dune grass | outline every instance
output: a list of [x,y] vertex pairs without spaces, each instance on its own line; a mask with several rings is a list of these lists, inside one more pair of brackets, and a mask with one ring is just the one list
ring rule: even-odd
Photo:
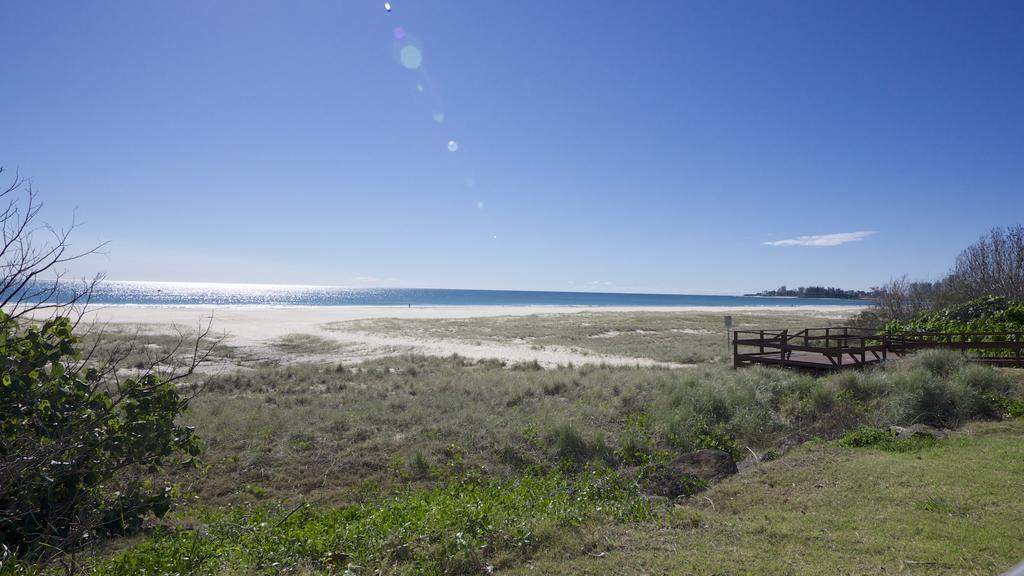
[[[374,333],[475,342],[517,343],[540,348],[551,346],[567,347],[586,352],[643,358],[676,363],[693,363],[725,360],[731,353],[726,338],[722,314],[691,312],[581,312],[583,313],[456,319],[377,319],[333,324],[336,329],[356,329]],[[841,323],[843,319],[797,313],[738,313],[733,313],[734,328],[795,328],[809,325],[826,326]]]
[[308,355],[329,354],[338,352],[345,348],[345,344],[337,341],[331,340],[315,335],[309,334],[295,333],[282,336],[271,342],[271,346],[275,349],[283,353],[297,355]]
[[234,366],[247,359],[244,351],[226,342],[222,334],[213,333],[201,334],[201,330],[195,327],[178,327],[176,332],[165,326],[134,325],[130,326],[108,325],[95,325],[78,334],[81,339],[80,348],[93,365],[115,360],[120,368],[142,370],[152,367],[158,371],[180,371],[190,364],[198,342],[198,354],[209,352],[202,373],[225,366]]
[[533,364],[507,366],[499,362],[473,362],[465,359],[404,356],[377,360],[354,366],[295,364],[209,378],[187,419],[206,441],[205,473],[185,480],[207,504],[261,502],[301,495],[310,500],[336,503],[358,501],[378,489],[411,484],[431,486],[456,451],[467,468],[484,466],[494,478],[508,478],[525,472],[554,470],[567,465],[578,468],[593,460],[618,468],[670,461],[679,454],[701,448],[718,448],[742,458],[752,453],[777,453],[812,437],[833,438],[860,426],[881,427],[918,422],[954,428],[971,419],[998,417],[1019,405],[1022,385],[990,368],[967,364],[954,353],[927,353],[862,373],[850,372],[822,378],[766,368],[735,370],[716,364],[681,370],[587,366],[544,370]]

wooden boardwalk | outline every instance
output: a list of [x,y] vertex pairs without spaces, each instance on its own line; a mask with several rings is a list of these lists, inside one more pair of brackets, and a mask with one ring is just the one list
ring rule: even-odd
[[975,361],[1004,366],[1024,367],[1022,352],[1024,345],[1024,333],[961,333],[895,332],[849,327],[831,327],[827,328],[810,328],[791,333],[787,330],[733,331],[732,336],[734,368],[756,364],[790,367],[809,370],[828,371],[862,367],[874,364],[924,348],[935,348],[959,350]]

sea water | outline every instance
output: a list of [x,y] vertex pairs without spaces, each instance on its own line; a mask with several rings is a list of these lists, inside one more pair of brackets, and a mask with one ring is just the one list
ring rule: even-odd
[[752,306],[760,307],[839,306],[871,305],[871,300],[710,295],[498,290],[410,288],[357,288],[290,285],[164,282],[105,281],[96,285],[90,303],[101,305],[217,305],[252,306],[569,306],[592,307],[673,307],[682,306],[727,307]]

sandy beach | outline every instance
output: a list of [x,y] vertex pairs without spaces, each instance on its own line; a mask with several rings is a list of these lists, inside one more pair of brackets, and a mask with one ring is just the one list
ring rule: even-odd
[[[316,360],[357,361],[399,353],[415,353],[439,356],[458,355],[473,359],[496,358],[510,362],[536,361],[543,365],[599,363],[614,365],[675,366],[681,365],[651,359],[582,350],[569,346],[550,345],[538,346],[522,340],[497,341],[461,338],[458,334],[442,337],[421,334],[383,333],[367,328],[367,321],[380,320],[414,321],[474,319],[478,318],[553,317],[587,314],[681,314],[699,316],[734,314],[755,314],[759,317],[784,317],[805,316],[809,324],[846,318],[863,308],[858,306],[744,307],[600,307],[510,306],[393,307],[387,306],[295,306],[277,307],[109,305],[91,307],[83,318],[85,325],[102,325],[115,330],[135,329],[152,333],[167,333],[182,330],[194,330],[209,324],[213,333],[223,335],[226,343],[258,357],[290,362]],[[283,336],[308,335],[339,344],[339,350],[328,354],[276,353],[273,344]]]

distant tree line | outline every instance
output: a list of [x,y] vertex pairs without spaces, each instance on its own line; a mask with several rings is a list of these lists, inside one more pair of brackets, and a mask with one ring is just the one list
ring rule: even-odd
[[747,296],[784,297],[817,298],[853,299],[868,298],[873,297],[873,292],[858,290],[849,290],[833,287],[813,286],[805,287],[801,286],[795,289],[790,289],[783,285],[777,289],[764,291],[754,294],[747,294]]

